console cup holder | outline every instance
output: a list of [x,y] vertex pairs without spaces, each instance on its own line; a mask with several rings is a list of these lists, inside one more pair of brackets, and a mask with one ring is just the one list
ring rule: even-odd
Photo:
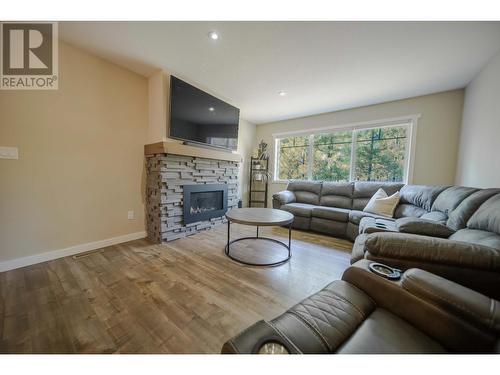
[[369,266],[370,271],[371,271],[379,276],[383,277],[389,280],[399,280],[401,277],[401,270],[379,263],[371,263]]
[[290,354],[290,353],[286,347],[280,343],[275,341],[268,341],[262,345],[259,349],[258,354]]

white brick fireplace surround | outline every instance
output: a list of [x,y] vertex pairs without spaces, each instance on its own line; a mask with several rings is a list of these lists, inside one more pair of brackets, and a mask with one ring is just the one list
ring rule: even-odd
[[[146,152],[147,162],[146,202],[147,228],[148,238],[157,243],[169,241],[191,235],[210,228],[218,224],[225,223],[226,219],[222,216],[215,217],[208,220],[199,221],[185,224],[183,207],[184,199],[184,186],[198,184],[210,185],[215,184],[227,184],[227,209],[235,208],[238,203],[238,176],[239,162],[234,160],[237,155],[218,151],[212,151],[213,155],[233,160],[214,159],[192,155],[182,155],[166,153],[154,153],[158,149],[151,149],[151,153]],[[194,147],[177,145],[175,153],[179,147],[184,147],[182,152],[187,153],[188,149],[195,149]],[[204,149],[202,153],[194,151],[193,154],[209,155]]]

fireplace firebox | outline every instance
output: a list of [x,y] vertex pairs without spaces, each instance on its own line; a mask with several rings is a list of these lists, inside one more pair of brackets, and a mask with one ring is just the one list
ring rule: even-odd
[[212,218],[224,216],[227,210],[228,196],[227,184],[204,184],[202,185],[184,185],[183,194],[183,202],[184,224],[208,220]]

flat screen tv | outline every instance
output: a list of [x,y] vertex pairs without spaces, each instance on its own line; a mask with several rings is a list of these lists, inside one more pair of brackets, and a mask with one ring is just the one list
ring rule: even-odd
[[170,102],[170,118],[169,137],[195,143],[232,150],[237,150],[239,118],[239,109],[191,85],[171,75]]

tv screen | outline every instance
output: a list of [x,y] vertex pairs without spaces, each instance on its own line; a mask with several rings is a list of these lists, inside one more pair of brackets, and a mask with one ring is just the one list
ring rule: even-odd
[[239,117],[239,109],[171,75],[170,110],[170,124],[169,137],[233,150],[237,149]]

